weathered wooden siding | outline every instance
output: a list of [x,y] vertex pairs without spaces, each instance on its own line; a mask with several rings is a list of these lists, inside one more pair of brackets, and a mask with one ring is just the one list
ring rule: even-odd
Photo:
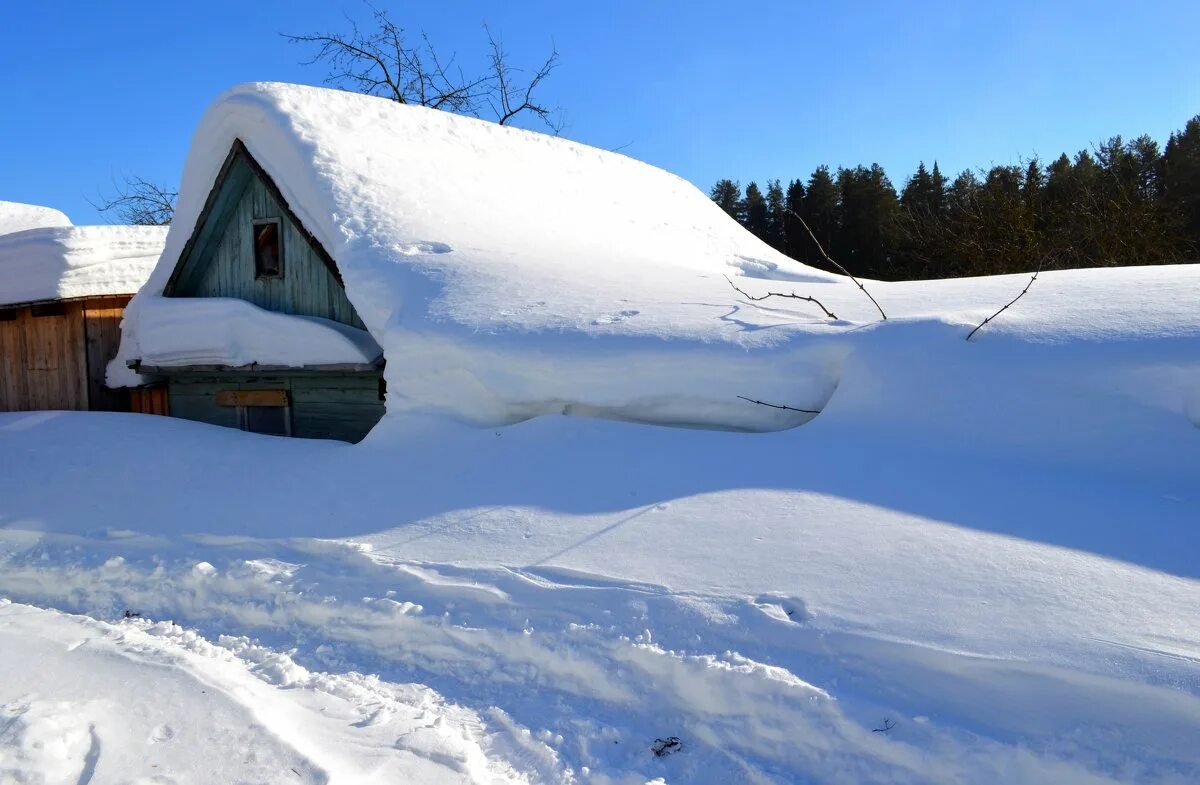
[[63,311],[61,315],[33,315],[33,309],[27,306],[9,310],[16,318],[0,320],[0,411],[59,410],[83,410],[88,408],[88,391],[86,345],[83,321],[84,305],[80,302],[61,303]]
[[380,373],[347,374],[324,372],[261,375],[236,372],[222,374],[212,373],[195,374],[191,373],[172,374],[169,381],[170,415],[233,428],[239,427],[236,407],[218,405],[217,394],[222,391],[287,390],[291,401],[292,435],[305,438],[334,439],[353,442],[360,441],[384,414],[384,404],[379,395]]
[[[266,309],[284,313],[321,317],[366,329],[346,296],[344,289],[257,175],[247,180],[243,178],[228,178],[224,187],[234,189],[245,183],[234,207],[221,211],[228,219],[218,239],[197,250],[201,258],[188,261],[171,296],[192,297],[228,297],[246,300]],[[282,226],[283,275],[277,278],[255,278],[252,228],[254,219],[280,218]],[[231,194],[224,197],[230,200],[237,195]]]
[[170,414],[168,402],[168,389],[164,384],[130,389],[129,394],[130,411],[136,413],[159,415],[166,416]]
[[105,380],[108,363],[115,357],[120,343],[120,326],[124,309],[131,296],[91,298],[84,301],[83,322],[85,336],[88,384],[88,409],[96,411],[129,411],[129,394],[126,389],[108,389]]

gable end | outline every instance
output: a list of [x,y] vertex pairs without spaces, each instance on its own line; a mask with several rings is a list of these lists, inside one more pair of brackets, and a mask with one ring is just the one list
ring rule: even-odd
[[[164,288],[165,297],[231,297],[247,300],[268,310],[327,318],[360,328],[364,326],[346,296],[343,280],[334,260],[296,215],[270,175],[258,163],[240,140],[235,140],[215,180],[201,212]],[[254,227],[276,219],[279,229],[278,240],[287,259],[280,259],[284,269],[275,276],[256,275],[253,237]]]

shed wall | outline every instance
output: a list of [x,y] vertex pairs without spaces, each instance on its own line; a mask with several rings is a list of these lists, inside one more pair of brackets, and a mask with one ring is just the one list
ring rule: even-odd
[[29,306],[5,309],[6,314],[16,317],[0,320],[0,411],[61,410],[86,410],[88,406],[88,372],[83,302],[60,302],[63,312],[58,315],[33,315],[33,308]]
[[352,442],[360,442],[383,415],[385,406],[379,395],[381,374],[377,372],[347,374],[330,372],[251,374],[240,372],[172,374],[169,378],[169,408],[172,416],[235,428],[239,428],[237,407],[219,405],[216,395],[223,391],[286,390],[290,398],[292,435],[305,438],[333,439]]

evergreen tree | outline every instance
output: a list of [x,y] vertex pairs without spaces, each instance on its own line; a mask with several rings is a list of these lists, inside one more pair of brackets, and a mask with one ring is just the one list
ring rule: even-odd
[[875,163],[870,167],[859,166],[852,169],[838,169],[838,184],[841,195],[840,207],[842,247],[838,261],[853,273],[876,278],[894,278],[896,271],[892,267],[892,256],[897,246],[898,234],[899,200],[892,184],[881,166]]
[[766,199],[756,182],[751,181],[746,188],[743,204],[743,224],[748,230],[761,239],[767,242],[770,226],[769,213]]
[[[838,209],[840,196],[837,184],[833,179],[827,166],[822,165],[817,168],[811,176],[803,198],[802,209],[799,213],[827,252],[837,259],[840,251],[840,242],[837,236],[838,228]],[[823,266],[824,262],[818,249],[813,246],[810,238],[805,236],[801,243],[803,248],[801,260],[815,266]]]
[[765,239],[767,243],[777,250],[784,251],[786,247],[786,208],[784,191],[779,180],[775,179],[767,182],[766,204],[767,208],[767,227]]
[[1177,220],[1184,255],[1200,252],[1200,114],[1190,120],[1182,131],[1171,135],[1164,150],[1162,172],[1162,198],[1165,210]]
[[710,198],[715,202],[729,215],[735,219],[739,219],[742,199],[740,184],[728,179],[717,180],[710,192]]
[[784,246],[785,253],[794,258],[802,259],[806,247],[805,243],[810,241],[806,237],[803,228],[799,225],[796,216],[803,215],[805,191],[803,184],[799,179],[790,181],[785,193],[784,205],[786,209],[782,219]]

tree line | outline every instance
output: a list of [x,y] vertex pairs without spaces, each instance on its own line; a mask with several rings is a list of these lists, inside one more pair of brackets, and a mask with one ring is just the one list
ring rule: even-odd
[[1200,255],[1200,114],[1171,136],[1163,147],[1146,134],[1128,142],[1118,136],[1072,157],[1064,153],[1047,165],[1036,159],[1019,164],[961,173],[949,180],[935,162],[930,170],[922,162],[898,192],[880,164],[833,170],[819,165],[807,181],[770,179],[763,188],[751,181],[743,191],[737,180],[721,179],[711,188],[710,198],[752,233],[790,257],[819,268],[829,267],[804,224],[829,255],[855,275],[890,280],[988,275],[1046,269],[1194,262]]

